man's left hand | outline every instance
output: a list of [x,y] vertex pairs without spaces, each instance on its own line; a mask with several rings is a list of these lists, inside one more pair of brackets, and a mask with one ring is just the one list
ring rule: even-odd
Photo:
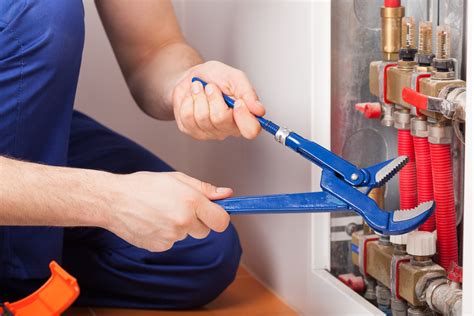
[[[217,139],[222,140],[229,136],[242,136],[248,139],[253,139],[259,134],[261,127],[255,116],[261,116],[265,115],[265,110],[247,76],[241,71],[216,61],[210,61],[193,67],[186,72],[173,90],[173,108],[175,119],[180,130],[196,139],[203,140]],[[224,101],[222,93],[226,94],[235,99],[234,109],[229,108]],[[191,82],[193,77],[198,77],[209,83],[205,87],[199,82]]]

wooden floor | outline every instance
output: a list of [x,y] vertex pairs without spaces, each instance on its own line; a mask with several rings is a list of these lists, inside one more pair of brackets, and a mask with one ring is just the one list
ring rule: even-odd
[[208,305],[200,309],[191,311],[158,311],[136,310],[123,310],[107,308],[73,308],[65,313],[66,316],[220,316],[224,315],[229,316],[241,315],[250,316],[270,315],[275,316],[293,316],[298,314],[273,294],[247,272],[244,268],[240,268],[237,275],[236,279],[232,285],[214,301]]

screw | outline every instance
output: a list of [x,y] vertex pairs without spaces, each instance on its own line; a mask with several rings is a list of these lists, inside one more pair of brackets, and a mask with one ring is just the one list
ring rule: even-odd
[[425,22],[420,22],[419,27],[419,46],[418,50],[420,54],[424,54],[427,55],[432,54],[432,23],[427,21],[423,21]]
[[356,181],[359,177],[356,173],[354,173],[351,175],[351,179],[352,181]]
[[445,59],[450,57],[451,49],[451,44],[450,40],[451,40],[450,30],[449,26],[438,26],[437,31],[437,47],[436,58],[441,59]]
[[415,22],[414,17],[404,17],[402,20],[402,48],[415,48],[415,36],[416,38],[415,29]]

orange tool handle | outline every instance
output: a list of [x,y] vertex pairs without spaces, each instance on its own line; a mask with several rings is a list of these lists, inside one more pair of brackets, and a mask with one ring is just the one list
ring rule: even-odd
[[44,285],[32,294],[27,297],[16,302],[10,303],[6,302],[4,305],[4,310],[0,309],[1,315],[28,316],[54,316],[59,315],[63,312],[75,301],[78,296],[80,291],[76,279],[69,274],[54,261],[52,261],[49,266],[51,271],[51,276]]

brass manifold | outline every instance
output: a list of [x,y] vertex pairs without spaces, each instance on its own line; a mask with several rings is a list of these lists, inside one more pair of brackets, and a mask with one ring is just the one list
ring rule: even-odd
[[[359,253],[352,251],[352,261],[354,265],[358,266],[362,273],[372,277],[390,289],[392,284],[391,274],[392,258],[394,255],[394,248],[389,245],[384,245],[378,242],[378,238],[374,235],[365,235],[363,231],[359,231],[352,234],[352,244],[358,248]],[[394,280],[398,285],[398,295],[413,306],[422,306],[426,303],[421,301],[417,293],[417,289],[427,276],[435,274],[438,275],[445,275],[445,270],[440,266],[434,263],[427,265],[415,265],[408,261],[399,263],[397,273],[396,273],[398,280]]]
[[[436,73],[431,68],[429,72],[424,71],[425,69],[420,70],[416,63],[412,61],[399,61],[396,64],[388,68],[386,78],[381,78],[381,73],[379,69],[381,62],[374,62],[370,63],[369,80],[370,93],[376,96],[380,96],[380,86],[386,79],[386,87],[385,96],[387,100],[395,105],[399,105],[409,109],[413,108],[402,99],[402,92],[404,87],[413,88],[413,81],[415,76],[420,75],[424,75],[419,80],[419,92],[425,95],[435,97],[439,97],[441,91],[446,87],[465,87],[467,82],[457,79],[441,78],[446,73]],[[439,120],[443,119],[441,114],[421,110],[422,114]],[[382,66],[386,67],[384,63]]]

